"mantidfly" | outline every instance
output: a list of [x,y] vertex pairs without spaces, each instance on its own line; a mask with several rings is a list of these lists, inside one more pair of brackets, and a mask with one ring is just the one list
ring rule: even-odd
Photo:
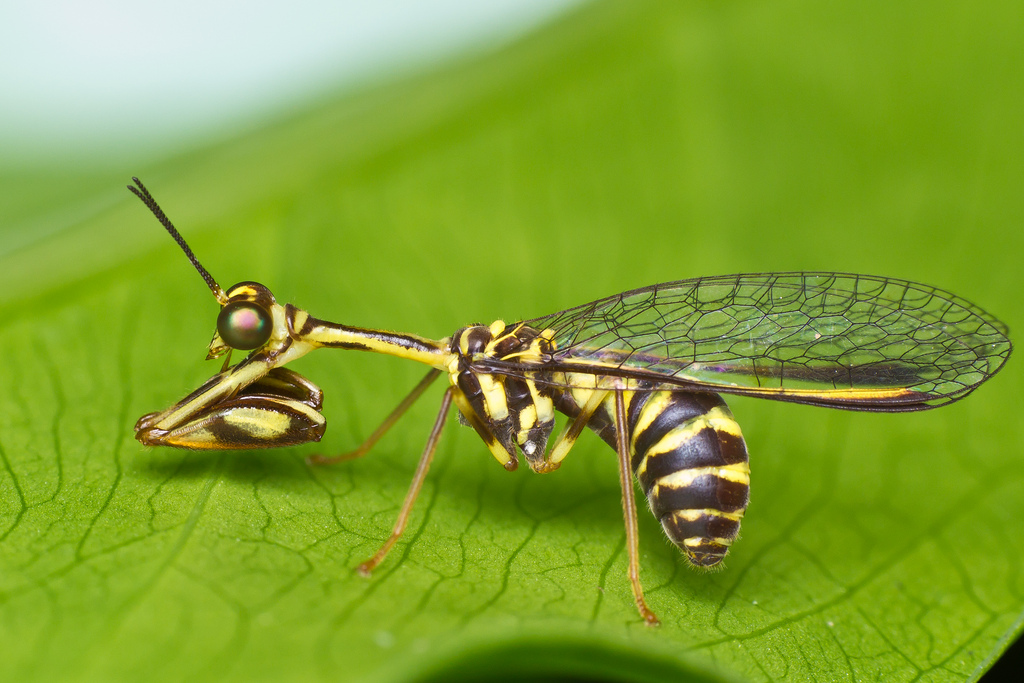
[[[520,451],[533,471],[543,474],[557,469],[586,426],[617,451],[628,557],[628,574],[637,608],[647,625],[659,623],[645,601],[640,581],[633,474],[668,536],[697,568],[718,565],[737,536],[749,495],[748,453],[741,431],[720,394],[736,394],[835,408],[884,412],[916,411],[944,405],[965,397],[1002,367],[1011,352],[1006,326],[984,311],[947,291],[898,279],[835,273],[765,273],[698,278],[640,288],[547,316],[519,322],[466,326],[443,340],[342,325],[315,318],[291,304],[281,306],[264,285],[246,280],[224,291],[202,265],[141,182],[128,188],[144,202],[184,251],[221,306],[208,358],[225,358],[222,370],[169,409],[143,416],[136,425],[136,438],[144,444],[192,449],[246,449],[279,447],[321,440],[325,427],[320,388],[283,366],[319,347],[372,351],[418,361],[431,368],[424,378],[359,448],[345,455],[315,459],[327,463],[362,457],[442,373],[449,377],[439,412],[390,536],[358,570],[367,575],[381,562],[404,531],[453,402],[463,423],[474,427],[500,465],[514,471]],[[566,426],[548,451],[556,410],[568,416]],[[249,351],[246,359],[230,366],[231,350]]]

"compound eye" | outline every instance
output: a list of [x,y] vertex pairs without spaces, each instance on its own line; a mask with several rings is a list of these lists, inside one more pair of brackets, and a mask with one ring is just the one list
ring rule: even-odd
[[217,328],[221,337],[228,346],[238,350],[249,350],[257,348],[263,345],[269,340],[272,330],[272,322],[270,313],[263,308],[252,302],[232,302],[223,307],[219,314],[217,322]]

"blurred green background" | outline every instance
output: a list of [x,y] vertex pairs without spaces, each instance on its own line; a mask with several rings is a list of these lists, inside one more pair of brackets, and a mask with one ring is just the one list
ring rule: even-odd
[[305,455],[346,450],[366,436],[420,377],[421,368],[365,354],[320,351],[293,366],[323,388],[329,429],[322,443],[289,450],[208,455],[140,447],[130,429],[139,415],[171,404],[219,368],[202,362],[217,310],[204,285],[148,212],[123,187],[139,174],[222,286],[252,278],[320,318],[442,337],[466,323],[535,316],[656,281],[730,272],[811,269],[885,274],[949,288],[1022,330],[1021,271],[1024,213],[1024,7],[1019,3],[720,3],[643,1],[588,3],[506,47],[344,91],[199,149],[187,143],[159,158],[119,154],[0,160],[0,444],[0,679],[474,681],[486,675],[615,680],[976,680],[1018,634],[1024,609],[1022,382],[1017,360],[970,398],[943,410],[913,415],[862,415],[738,398],[730,402],[752,450],[752,500],[741,536],[721,573],[693,573],[641,509],[642,578],[662,629],[643,628],[629,594],[614,454],[587,435],[556,475],[501,471],[472,432],[449,424],[408,533],[372,579],[352,571],[387,536],[428,431],[440,391],[428,394],[364,461],[310,469]]

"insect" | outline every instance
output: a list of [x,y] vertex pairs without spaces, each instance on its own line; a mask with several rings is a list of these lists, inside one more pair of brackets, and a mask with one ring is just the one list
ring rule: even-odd
[[[441,340],[327,322],[289,304],[281,306],[266,286],[247,280],[224,291],[204,268],[146,188],[135,178],[131,189],[163,224],[211,289],[221,307],[208,358],[224,357],[223,369],[170,408],[140,417],[134,431],[142,444],[193,449],[247,449],[280,447],[320,440],[325,429],[320,388],[284,366],[318,347],[378,352],[418,361],[431,368],[424,378],[356,451],[316,462],[336,462],[363,456],[441,374],[448,378],[439,411],[390,536],[358,569],[366,576],[381,562],[404,531],[453,402],[463,423],[474,428],[496,460],[507,470],[516,470],[520,452],[533,472],[557,470],[586,426],[617,451],[628,552],[628,576],[639,613],[649,626],[659,623],[644,599],[640,576],[633,475],[666,533],[695,567],[712,567],[721,562],[737,535],[749,498],[748,452],[740,429],[720,394],[731,394],[852,410],[892,412],[925,410],[960,400],[1001,369],[1012,351],[1005,325],[975,305],[936,288],[897,279],[834,273],[771,273],[699,278],[641,288],[536,319],[468,326]],[[566,425],[549,450],[556,411],[568,416]],[[231,351],[249,351],[245,359],[231,366]]]

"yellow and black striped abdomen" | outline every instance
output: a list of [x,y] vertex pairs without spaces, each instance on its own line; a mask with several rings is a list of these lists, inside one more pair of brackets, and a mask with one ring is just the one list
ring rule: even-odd
[[661,523],[668,537],[682,549],[691,563],[700,567],[711,567],[721,562],[739,532],[740,523],[749,500],[749,467],[747,450],[739,427],[722,398],[716,394],[661,391],[652,393],[639,392],[630,396],[628,416],[632,465],[654,515]]

